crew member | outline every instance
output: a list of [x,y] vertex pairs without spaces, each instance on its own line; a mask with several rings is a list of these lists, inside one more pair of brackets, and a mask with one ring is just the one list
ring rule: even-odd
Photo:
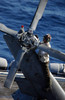
[[[45,90],[47,90],[47,92],[50,88],[50,79],[49,66],[49,54],[41,50],[39,50],[38,55],[40,61],[42,66],[42,70],[45,76],[44,79],[45,77]],[[51,39],[51,35],[49,34],[48,34],[44,36],[43,39],[42,43],[39,44],[42,44],[48,47],[51,47],[50,43],[49,43]]]

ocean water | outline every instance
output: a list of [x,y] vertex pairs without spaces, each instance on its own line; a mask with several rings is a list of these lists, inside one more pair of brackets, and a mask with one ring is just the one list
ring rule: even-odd
[[[39,37],[40,41],[42,41],[43,36],[48,33],[50,33],[52,37],[51,44],[52,48],[53,48],[60,51],[65,53],[65,0],[60,0],[62,1],[56,0],[48,0],[48,2],[44,12],[43,15],[42,19],[40,20],[36,29],[36,31],[34,31],[34,34],[37,34]],[[0,0],[0,23],[2,23],[6,25],[8,27],[13,29],[17,31],[19,31],[19,30],[22,24],[23,25],[24,25],[26,31],[29,27],[30,23],[31,23],[36,10],[37,6],[39,2],[39,0],[32,0],[34,1],[30,0]],[[6,58],[8,62],[8,64],[14,59],[12,55],[3,38],[4,33],[0,32],[0,56]],[[50,62],[57,62],[61,63],[63,61],[57,60],[54,58],[50,57]]]
[[[43,36],[48,33],[50,33],[52,37],[51,44],[52,48],[53,48],[60,51],[65,53],[65,0],[48,0],[47,6],[46,7],[42,18],[39,22],[35,32],[33,33],[36,34],[39,36],[40,41],[42,41]],[[17,31],[19,31],[19,30],[22,24],[23,26],[24,24],[25,30],[26,31],[28,29],[30,24],[32,20],[38,4],[39,2],[39,0],[0,0],[0,23],[2,23],[6,25],[8,27]],[[13,59],[14,59],[8,47],[7,46],[7,45],[3,38],[4,33],[0,32],[0,57],[3,57],[7,59],[9,65],[10,63]],[[56,62],[61,63],[63,62],[54,58],[50,57],[50,62]]]

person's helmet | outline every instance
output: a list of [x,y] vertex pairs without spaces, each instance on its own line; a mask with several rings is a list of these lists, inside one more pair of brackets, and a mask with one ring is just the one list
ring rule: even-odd
[[43,38],[44,43],[52,41],[51,40],[51,35],[50,34],[46,34]]

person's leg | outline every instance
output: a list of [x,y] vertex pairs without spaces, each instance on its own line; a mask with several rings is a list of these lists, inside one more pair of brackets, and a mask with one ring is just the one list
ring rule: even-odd
[[45,78],[44,76],[45,82],[45,88],[48,89],[50,88],[50,77],[49,66],[49,62],[45,63],[43,63],[42,66],[42,70],[44,74]]

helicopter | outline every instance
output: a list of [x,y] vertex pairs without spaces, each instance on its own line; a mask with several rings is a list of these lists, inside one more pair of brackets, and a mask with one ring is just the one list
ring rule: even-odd
[[[38,40],[33,33],[36,29],[37,25],[39,21],[42,17],[44,10],[48,1],[49,0],[40,0],[39,4],[34,17],[31,24],[30,25],[29,29],[25,33],[25,31],[20,34],[19,31],[16,31],[9,28],[4,25],[5,24],[0,23],[0,31],[4,32],[5,33],[4,38],[9,48],[15,59],[15,60],[12,64],[9,72],[4,84],[5,87],[10,88],[11,88],[16,75],[17,70],[20,68],[21,68],[21,70],[26,78],[25,81],[25,83],[27,82],[28,83],[30,87],[29,90],[23,89],[23,92],[29,93],[28,94],[33,96],[38,97],[39,94],[43,99],[44,97],[44,93],[42,89],[42,85],[43,87],[45,83],[44,82],[44,76],[42,71],[41,66],[38,61],[36,56],[34,52],[35,49],[39,49],[44,51],[48,53],[51,56],[60,60],[65,61],[65,54],[61,52],[51,48],[47,47],[46,46],[41,44],[42,45],[40,45]],[[47,94],[47,96],[49,97],[48,95],[51,95],[51,93],[52,91],[52,93],[55,98],[55,100],[64,100],[65,98],[65,93],[58,83],[57,82],[51,73],[50,71],[50,76],[52,83],[52,87],[50,94]],[[23,84],[25,85],[22,87],[26,87],[27,88],[26,84]],[[42,82],[39,81],[42,80]],[[59,90],[60,92],[60,93],[58,92]],[[15,45],[15,50],[14,48]],[[30,92],[31,91],[33,92]]]

